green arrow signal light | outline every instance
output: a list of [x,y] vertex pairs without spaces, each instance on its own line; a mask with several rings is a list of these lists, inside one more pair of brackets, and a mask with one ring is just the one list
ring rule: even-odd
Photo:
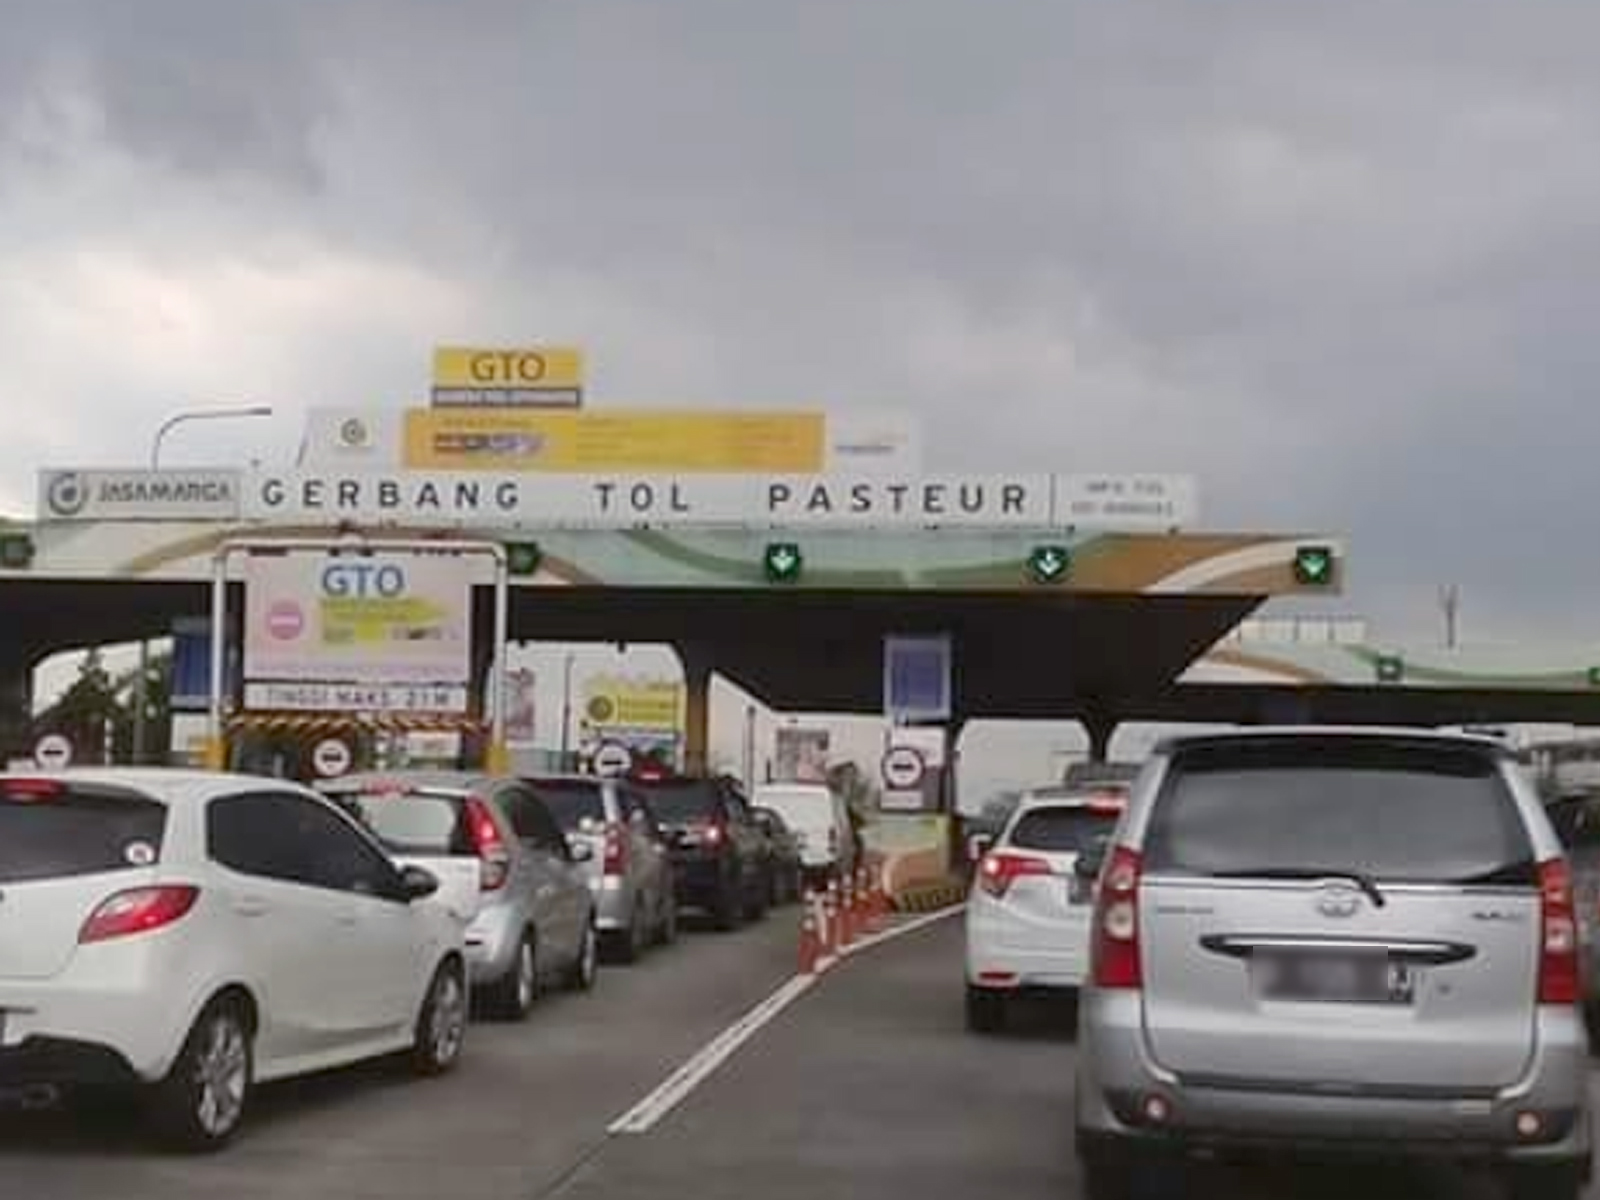
[[536,574],[542,562],[543,556],[541,548],[537,543],[521,542],[508,543],[504,546],[507,574],[511,577],[529,577]]
[[1294,573],[1297,583],[1306,586],[1327,586],[1333,582],[1335,570],[1335,557],[1330,547],[1318,545],[1314,546],[1302,546],[1297,549],[1294,560]]
[[763,557],[764,572],[769,582],[778,583],[791,583],[799,580],[803,567],[803,555],[798,544],[785,542],[767,544]]
[[26,569],[32,565],[35,555],[35,544],[28,534],[0,534],[0,568],[17,570]]
[[1047,584],[1059,582],[1067,576],[1071,565],[1071,555],[1068,547],[1056,545],[1034,547],[1028,558],[1027,563],[1030,574],[1036,582]]

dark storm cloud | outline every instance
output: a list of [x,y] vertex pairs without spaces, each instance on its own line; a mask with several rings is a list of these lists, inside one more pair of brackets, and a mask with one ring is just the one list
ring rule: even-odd
[[[1429,622],[1433,583],[1459,578],[1472,605],[1512,634],[1584,626],[1600,574],[1593,556],[1558,551],[1586,537],[1600,408],[1589,402],[1597,355],[1600,86],[1590,64],[1600,11],[1584,1],[1431,0],[1345,4],[924,0],[914,4],[724,0],[443,3],[117,3],[38,5],[0,45],[0,101],[33,121],[29,153],[0,174],[0,207],[42,273],[73,245],[117,248],[180,291],[223,343],[269,339],[284,392],[310,395],[322,381],[397,403],[434,337],[570,336],[587,344],[607,399],[673,402],[908,404],[928,421],[933,466],[965,469],[1190,468],[1202,476],[1213,525],[1329,527],[1352,535],[1361,590],[1351,601],[1399,624]],[[235,278],[215,315],[216,275],[243,262],[266,279],[333,279],[328,320],[309,322]],[[41,165],[38,112],[97,113],[91,133],[42,143],[67,164]],[[166,394],[193,387],[192,344],[173,342]],[[49,371],[59,412],[84,411],[86,383]],[[147,366],[129,389],[154,411],[157,372]],[[154,194],[180,215],[159,228],[141,201]],[[125,164],[101,184],[88,165],[109,157]],[[383,278],[390,303],[361,303]],[[64,169],[98,182],[69,189]]]

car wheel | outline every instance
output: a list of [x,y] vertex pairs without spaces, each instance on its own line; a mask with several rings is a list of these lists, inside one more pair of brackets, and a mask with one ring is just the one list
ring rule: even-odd
[[965,1017],[967,1030],[978,1033],[999,1033],[1005,1028],[1007,999],[1005,994],[988,989],[967,985],[965,997]]
[[577,959],[569,969],[566,979],[568,990],[583,992],[591,990],[596,982],[598,967],[598,938],[592,919],[587,924]]
[[717,895],[713,912],[715,928],[725,932],[737,929],[742,922],[743,912],[742,900],[736,876],[733,880],[725,881]]
[[412,1052],[412,1066],[418,1074],[426,1076],[443,1075],[458,1063],[464,1043],[468,1012],[468,992],[462,965],[456,960],[444,962],[435,972],[417,1021]]
[[502,978],[484,989],[485,1006],[491,1014],[506,1020],[519,1021],[526,1019],[537,1001],[539,990],[539,980],[536,941],[531,930],[525,932],[518,946],[512,967]]
[[661,899],[662,914],[657,933],[657,942],[661,945],[672,945],[678,938],[678,913],[675,897],[669,893]]
[[771,886],[767,872],[763,872],[758,876],[753,896],[748,897],[745,909],[746,919],[752,922],[761,921],[767,916],[770,898]]
[[1132,1200],[1140,1194],[1140,1181],[1135,1165],[1129,1158],[1102,1144],[1080,1145],[1078,1149],[1078,1162],[1082,1183],[1082,1194],[1086,1200]]
[[627,929],[616,933],[612,936],[611,957],[620,964],[629,965],[637,963],[645,952],[649,936],[641,894],[636,892],[630,915]]
[[1508,1179],[1508,1193],[1510,1200],[1579,1200],[1583,1190],[1583,1173],[1580,1168],[1567,1164],[1531,1164],[1512,1167]]
[[218,1150],[231,1140],[243,1122],[253,1083],[253,1033],[243,1004],[225,998],[213,1001],[199,1016],[167,1076],[153,1089],[150,1114],[161,1138],[176,1148],[189,1151]]

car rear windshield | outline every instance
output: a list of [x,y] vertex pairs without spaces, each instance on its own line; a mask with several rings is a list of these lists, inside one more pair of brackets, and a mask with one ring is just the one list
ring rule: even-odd
[[108,794],[80,788],[33,792],[10,790],[0,783],[0,884],[128,870],[154,865],[159,860],[166,824],[165,805],[133,794]]
[[1019,817],[1008,839],[1015,847],[1057,853],[1083,853],[1111,836],[1117,823],[1117,814],[1093,811],[1081,806],[1052,806],[1027,810]]
[[717,811],[718,791],[712,783],[689,781],[653,783],[646,785],[649,802],[660,821],[670,824],[709,820]]
[[549,810],[564,833],[571,833],[588,824],[602,824],[607,821],[601,785],[597,782],[575,781],[533,781],[531,787]]
[[1222,875],[1313,873],[1320,870],[1355,871],[1377,879],[1422,882],[1531,882],[1535,876],[1531,842],[1494,757],[1476,748],[1417,743],[1298,738],[1190,747],[1178,751],[1154,811],[1145,844],[1146,864],[1151,871]]
[[453,856],[473,856],[475,852],[465,818],[465,798],[457,795],[420,792],[370,793],[335,793],[332,798],[361,821],[389,851],[399,854]]

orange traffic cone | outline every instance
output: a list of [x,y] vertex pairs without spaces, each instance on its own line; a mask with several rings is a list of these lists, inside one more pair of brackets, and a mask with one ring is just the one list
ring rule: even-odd
[[824,943],[827,956],[831,958],[838,954],[843,945],[838,887],[837,881],[830,881],[823,899],[824,921]]
[[809,890],[805,895],[800,930],[799,953],[799,973],[803,975],[813,975],[817,973],[819,961],[822,955],[822,943],[819,935],[815,901]]

